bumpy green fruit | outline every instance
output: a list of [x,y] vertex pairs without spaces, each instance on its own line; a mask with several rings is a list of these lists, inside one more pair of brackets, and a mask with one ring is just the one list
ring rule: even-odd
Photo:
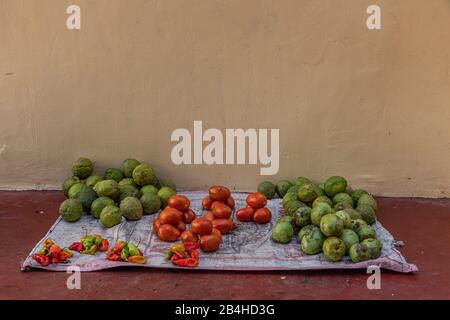
[[358,189],[354,191],[351,193],[352,201],[353,199],[354,203],[357,203],[362,194],[367,194],[369,193],[365,190],[361,189]]
[[279,219],[278,219],[276,223],[287,223],[294,224],[294,220],[292,216],[284,216]]
[[65,201],[61,203],[59,210],[61,216],[64,221],[70,222],[74,222],[79,220],[83,214],[83,209],[82,205],[80,201],[76,199],[66,199]]
[[301,207],[297,209],[293,215],[294,222],[297,227],[300,228],[311,224],[311,208],[304,206],[306,207]]
[[367,246],[363,244],[359,243],[358,243],[351,246],[349,251],[349,255],[351,259],[354,263],[362,262],[363,261],[370,260],[370,252]]
[[120,209],[115,206],[106,206],[102,211],[100,215],[100,221],[104,227],[109,228],[110,228],[121,223],[122,216],[120,212]]
[[322,217],[320,223],[320,228],[323,234],[327,236],[328,237],[336,237],[341,235],[342,231],[344,228],[344,224],[343,220],[334,214],[327,214]]
[[351,223],[351,228],[354,232],[358,233],[358,231],[361,227],[366,226],[367,226],[367,224],[364,220],[360,219],[352,219]]
[[344,229],[341,234],[340,238],[344,243],[346,247],[346,249],[345,253],[348,254],[351,247],[353,245],[357,243],[359,243],[359,238],[357,234],[357,233],[352,230],[348,229]]
[[161,207],[161,201],[159,197],[155,194],[150,192],[146,192],[148,193],[143,193],[143,194],[140,199],[141,202],[144,210],[145,214],[153,214],[159,211]]
[[283,198],[282,203],[284,207],[288,202],[294,201],[298,201],[298,198],[297,193],[290,192],[288,191]]
[[104,179],[100,176],[94,175],[93,176],[89,176],[85,181],[86,186],[93,188],[97,182],[98,182]]
[[371,260],[372,259],[376,259],[379,257],[380,257],[382,249],[382,245],[380,241],[377,239],[370,238],[362,241],[361,244],[366,245],[369,250]]
[[324,190],[319,187],[320,186],[315,185],[314,188],[315,191],[317,195],[317,197],[324,196],[326,196],[326,194]]
[[313,225],[319,226],[321,220],[324,215],[334,213],[334,211],[328,204],[324,203],[319,203],[312,209],[311,214],[311,221]]
[[118,184],[119,189],[122,191],[122,187],[123,188],[127,186],[132,186],[137,188],[137,185],[132,178],[123,178]]
[[290,188],[292,187],[292,183],[290,181],[286,180],[282,180],[277,183],[276,188],[277,193],[280,198],[283,198],[289,189]]
[[357,206],[364,205],[362,204],[371,206],[374,210],[375,212],[378,208],[377,203],[373,196],[369,194],[362,194],[358,200],[357,205]]
[[92,204],[95,199],[97,199],[97,195],[95,191],[91,188],[85,185],[82,185],[82,187],[79,193],[77,194],[76,199],[77,199],[82,203],[83,209],[86,213],[90,213],[91,204]]
[[369,238],[376,239],[376,233],[374,229],[370,226],[361,226],[357,232],[360,239],[360,241],[362,241]]
[[168,187],[176,192],[177,190],[175,182],[173,180],[166,178],[162,179],[159,179],[158,182],[157,187],[158,185],[158,189],[160,189],[164,187]]
[[355,210],[359,212],[362,217],[363,220],[367,222],[367,224],[372,224],[376,222],[376,217],[375,210],[369,205],[360,203]]
[[351,220],[351,218],[348,213],[342,210],[340,211],[338,211],[334,214],[340,218],[341,218],[344,224],[344,228],[350,229],[352,225]]
[[340,239],[336,237],[329,237],[324,241],[323,246],[323,251],[325,259],[329,261],[335,262],[340,261],[345,254],[345,250],[346,248],[344,242]]
[[72,177],[68,177],[63,183],[63,186],[62,186],[64,194],[67,196],[68,196],[69,189],[75,184],[80,183],[81,183],[80,179],[79,178],[75,176],[70,176]]
[[143,212],[143,207],[141,203],[137,198],[133,197],[125,197],[120,203],[120,211],[123,217],[124,216],[127,220],[131,220],[133,221],[141,219]]
[[78,198],[78,196],[81,191],[84,187],[85,186],[84,184],[80,182],[81,183],[76,183],[72,185],[68,191],[68,198],[74,199]]
[[133,197],[139,199],[141,195],[141,194],[140,190],[133,186],[129,185],[130,186],[126,186],[121,189],[120,200],[122,200],[126,198],[127,197]]
[[140,189],[141,193],[141,194],[148,193],[152,193],[156,195],[157,195],[158,191],[158,190],[155,186],[151,185],[146,185],[148,186],[145,186]]
[[176,194],[176,191],[168,187],[164,187],[160,189],[157,194],[158,196],[161,200],[161,205],[164,209],[167,205],[168,201],[171,196]]
[[354,209],[350,208],[347,208],[343,210],[349,215],[352,220],[361,219],[362,219],[362,217],[360,213]]
[[310,232],[305,234],[301,239],[301,248],[304,253],[309,255],[316,254],[320,253],[322,250],[325,237],[320,231],[316,232]]
[[93,164],[91,160],[87,158],[81,157],[72,163],[72,172],[74,176],[76,176],[81,179],[85,179],[89,177],[92,174],[93,170]]
[[330,207],[333,206],[333,201],[332,203],[331,199],[326,196],[319,196],[313,201],[312,206],[313,208],[317,206],[320,203],[325,203],[329,205]]
[[94,191],[96,192],[99,197],[108,197],[114,200],[118,199],[120,195],[120,190],[118,186],[118,183],[114,180],[105,180],[98,182],[94,187]]
[[299,241],[306,235],[312,233],[321,233],[320,228],[314,225],[308,225],[304,227],[299,231],[298,237]]
[[268,181],[263,181],[265,182],[260,183],[257,188],[257,191],[265,195],[267,199],[271,199],[275,196],[276,192],[276,188],[274,184]]
[[337,176],[333,176],[328,178],[325,182],[325,190],[326,194],[330,197],[334,197],[334,196],[339,193],[346,192],[345,191],[347,187],[347,182],[343,177]]
[[312,183],[308,178],[302,177],[297,177],[294,182],[295,185],[299,187],[303,185],[304,184],[312,184]]
[[300,201],[305,202],[311,202],[315,200],[318,196],[316,187],[313,184],[309,183],[303,183],[299,188],[298,193],[298,197]]
[[138,160],[130,158],[129,158],[123,161],[123,168],[124,176],[127,178],[132,178],[132,175],[134,170],[140,163]]
[[306,205],[299,201],[295,200],[287,202],[283,205],[284,213],[285,215],[289,216],[293,216],[294,214],[299,208],[303,207],[307,206]]
[[106,206],[114,206],[115,204],[114,200],[111,199],[106,197],[100,197],[96,199],[95,199],[91,205],[91,211],[90,209],[91,214],[94,218],[99,219],[102,211]]
[[337,193],[333,198],[333,202],[334,204],[341,203],[348,203],[352,209],[354,204],[350,195],[346,193]]
[[334,206],[333,207],[335,211],[339,211],[347,209],[353,209],[352,205],[347,202],[341,202],[334,204]]
[[291,223],[283,222],[280,222],[276,223],[272,230],[272,238],[275,242],[284,244],[289,243],[291,242],[293,235],[293,231],[294,233],[293,227]]
[[120,169],[114,168],[110,168],[105,171],[105,180],[113,180],[117,182],[118,184],[123,178],[124,180],[124,175],[122,171]]
[[156,177],[155,173],[152,167],[151,167],[147,164],[139,164],[133,171],[133,178],[136,183],[140,186],[144,186],[150,184],[155,186],[158,181]]

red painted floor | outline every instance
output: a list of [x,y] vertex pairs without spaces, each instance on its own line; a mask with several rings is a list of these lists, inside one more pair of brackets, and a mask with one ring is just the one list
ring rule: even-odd
[[68,290],[65,283],[69,274],[43,271],[20,272],[20,266],[22,261],[40,238],[42,238],[58,216],[58,208],[63,196],[61,192],[0,192],[0,250],[1,254],[0,275],[0,299],[439,299],[450,299],[450,199],[433,200],[429,199],[379,198],[378,218],[397,240],[403,240],[405,244],[401,251],[410,263],[416,264],[419,268],[419,272],[415,274],[402,274],[382,270],[380,290],[368,290],[366,286],[367,275],[364,270],[356,271],[267,272],[210,272],[181,270],[169,271],[138,268],[132,270],[126,269],[88,273],[83,273],[81,280],[82,290]]

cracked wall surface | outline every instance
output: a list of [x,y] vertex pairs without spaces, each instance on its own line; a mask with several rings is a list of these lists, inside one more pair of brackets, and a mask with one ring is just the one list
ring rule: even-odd
[[[201,189],[213,183],[226,184],[238,190],[253,190],[260,181],[307,176],[317,181],[335,173],[347,177],[353,186],[366,188],[377,195],[441,197],[450,197],[450,2],[445,0],[424,1],[416,0],[379,1],[351,0],[270,0],[151,0],[42,1],[2,0],[0,6],[0,189],[55,189],[69,173],[72,160],[82,155],[93,159],[100,174],[105,168],[119,166],[123,158],[134,157],[151,163],[161,176],[173,178],[182,189]],[[280,170],[277,176],[261,177],[258,165],[176,166],[171,163],[171,132],[178,127],[192,129],[194,120],[202,120],[205,128],[280,128]],[[366,8],[376,2],[382,9],[382,30],[369,31],[366,26]],[[81,7],[81,30],[69,31],[66,27],[66,7],[74,3]]]

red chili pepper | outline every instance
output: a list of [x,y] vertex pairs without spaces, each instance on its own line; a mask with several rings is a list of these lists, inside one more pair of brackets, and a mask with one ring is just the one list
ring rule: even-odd
[[102,252],[104,252],[108,250],[109,248],[109,243],[107,239],[103,238],[99,246],[99,250]]
[[67,260],[71,257],[70,253],[65,251],[61,251],[60,253],[59,251],[59,254],[57,258],[58,258],[59,262],[63,262]]
[[194,250],[190,252],[190,257],[198,260],[199,258],[199,252],[198,250]]
[[199,248],[198,244],[194,242],[185,242],[184,244],[185,250],[189,252],[195,250]]
[[74,243],[70,245],[69,249],[75,251],[80,252],[84,250],[85,249],[82,243],[80,242],[74,242]]
[[60,247],[57,245],[53,244],[50,248],[49,252],[51,257],[58,257],[59,253],[62,251]]
[[107,260],[114,261],[119,261],[121,260],[121,256],[118,254],[112,251],[110,251],[107,255],[107,257],[106,255]]
[[123,241],[119,241],[119,243],[118,241],[114,247],[113,247],[112,251],[115,253],[120,254],[122,250],[127,244],[127,243]]
[[134,256],[129,256],[127,260],[129,261],[127,262],[141,264],[146,264],[147,262],[147,261],[146,257],[142,256],[138,256],[136,255]]
[[49,257],[39,254],[33,254],[32,257],[36,262],[43,266],[48,266],[50,262],[50,261]]
[[174,264],[181,267],[191,267],[189,268],[197,267],[198,265],[198,259],[192,258],[184,258],[186,259],[181,259],[173,261]]
[[59,263],[60,261],[58,257],[52,257],[51,260],[52,263],[55,264]]

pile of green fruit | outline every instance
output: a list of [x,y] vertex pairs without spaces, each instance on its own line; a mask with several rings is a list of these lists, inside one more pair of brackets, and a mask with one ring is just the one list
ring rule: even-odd
[[72,163],[72,175],[64,181],[62,188],[67,199],[60,206],[60,212],[62,219],[68,222],[78,221],[84,213],[91,214],[94,218],[99,219],[103,226],[107,228],[113,227],[121,222],[123,217],[129,220],[139,220],[143,214],[153,214],[166,206],[169,198],[176,193],[176,186],[172,181],[160,179],[156,176],[154,169],[149,165],[130,158],[123,161],[122,168],[108,168],[103,175],[93,175],[94,170],[92,160],[85,158],[80,158]]
[[284,216],[278,220],[272,230],[272,238],[275,242],[287,244],[291,242],[294,234],[298,234],[298,239],[302,251],[306,254],[318,254],[323,252],[325,258],[330,261],[339,261],[347,254],[354,263],[377,258],[381,255],[382,244],[378,239],[375,230],[371,225],[375,223],[377,206],[375,199],[366,191],[362,189],[353,190],[348,185],[345,178],[337,176],[332,176],[322,183],[316,185],[307,178],[299,177],[292,183],[286,180],[278,182],[276,186],[266,180],[258,186],[258,191],[266,195],[270,199],[277,195],[281,197],[284,210]]

